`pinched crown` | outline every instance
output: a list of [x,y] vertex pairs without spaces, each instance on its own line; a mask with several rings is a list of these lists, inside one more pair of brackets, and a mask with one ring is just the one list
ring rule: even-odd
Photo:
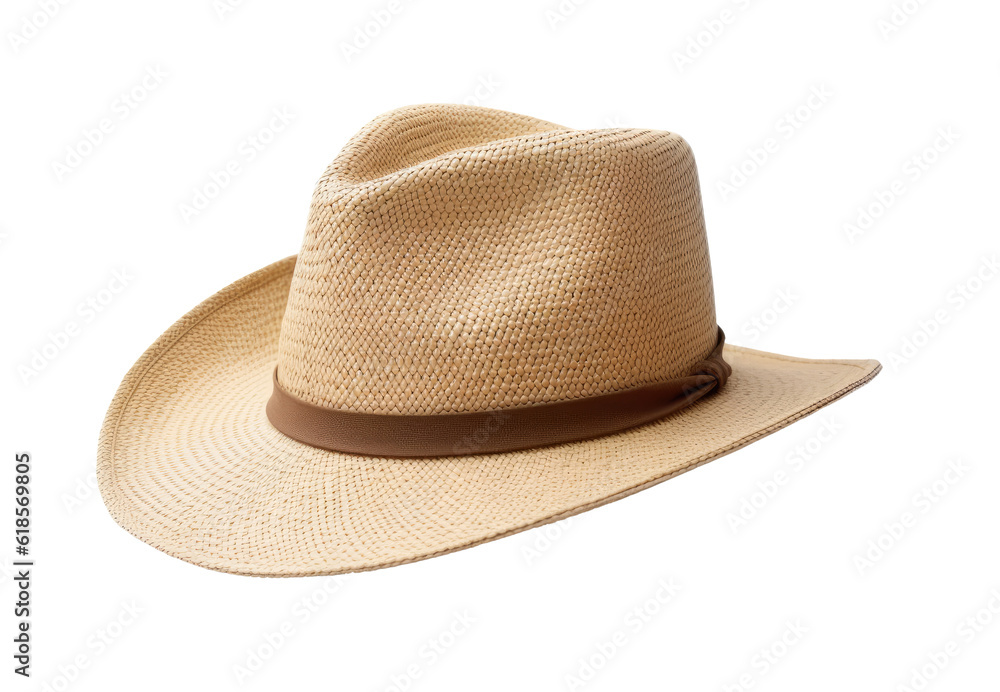
[[285,390],[315,405],[357,412],[410,415],[484,411],[600,395],[680,377],[715,348],[717,337],[713,290],[700,193],[693,154],[683,138],[670,132],[638,129],[573,130],[533,118],[485,108],[448,105],[426,105],[397,109],[374,120],[352,139],[321,178],[314,193],[304,242],[297,262],[280,336],[278,374]]

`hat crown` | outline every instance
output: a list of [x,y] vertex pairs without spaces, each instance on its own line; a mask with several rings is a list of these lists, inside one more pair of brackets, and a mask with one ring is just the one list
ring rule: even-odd
[[715,348],[717,337],[713,290],[701,198],[693,154],[682,137],[669,132],[635,129],[575,130],[521,115],[470,106],[432,105],[397,109],[374,120],[348,143],[319,181],[313,197],[305,238],[297,262],[280,334],[278,372],[283,387],[297,397],[320,406],[367,413],[420,415],[493,410],[607,394],[683,376]]

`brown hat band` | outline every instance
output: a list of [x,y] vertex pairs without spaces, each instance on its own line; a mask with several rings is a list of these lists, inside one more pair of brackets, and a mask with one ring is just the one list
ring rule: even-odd
[[603,395],[524,407],[477,412],[425,415],[372,414],[325,408],[302,400],[281,388],[276,367],[273,378],[273,392],[265,409],[272,426],[287,436],[311,446],[334,451],[373,456],[404,457],[435,457],[507,452],[604,436],[653,421],[688,406],[715,389],[722,387],[732,370],[723,358],[724,334],[720,327],[716,347],[710,355],[694,367],[691,375],[635,389]]

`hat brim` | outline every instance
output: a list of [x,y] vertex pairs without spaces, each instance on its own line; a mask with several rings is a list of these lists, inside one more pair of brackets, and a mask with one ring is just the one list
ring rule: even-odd
[[109,408],[100,438],[97,468],[100,491],[114,519],[134,536],[170,555],[210,569],[243,575],[272,576],[326,575],[383,568],[455,551],[577,514],[637,492],[740,448],[786,426],[865,384],[881,370],[876,360],[805,360],[727,345],[724,354],[734,371],[725,386],[692,406],[653,423],[602,438],[504,454],[425,459],[375,458],[321,450],[298,442],[275,430],[264,415],[277,356],[278,336],[296,258],[290,257],[237,281],[188,313],[157,340],[129,371]]

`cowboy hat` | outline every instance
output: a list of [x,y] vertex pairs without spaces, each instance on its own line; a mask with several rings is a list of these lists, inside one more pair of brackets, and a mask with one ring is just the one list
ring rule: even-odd
[[875,360],[806,360],[729,345],[716,320],[713,284],[695,161],[687,141],[672,132],[637,129],[574,130],[526,116],[471,106],[425,105],[394,110],[370,122],[347,145],[316,184],[301,252],[227,286],[183,317],[153,344],[126,375],[108,411],[99,443],[99,488],[114,519],[138,538],[175,557],[212,569],[239,574],[269,576],[321,575],[382,568],[447,553],[557,520],[629,495],[738,449],[817,410],[869,381],[881,368]]

